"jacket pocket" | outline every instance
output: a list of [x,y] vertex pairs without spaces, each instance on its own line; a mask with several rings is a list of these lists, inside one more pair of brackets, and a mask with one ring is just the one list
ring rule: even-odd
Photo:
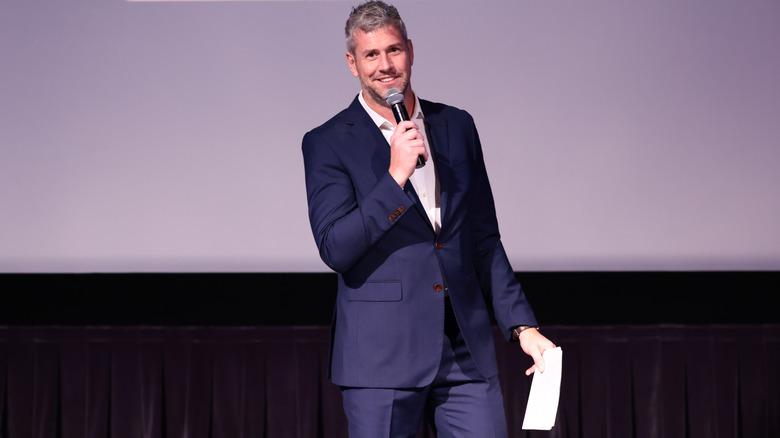
[[401,301],[403,296],[402,289],[402,285],[400,281],[392,282],[366,282],[358,288],[351,288],[345,285],[342,290],[347,301],[382,301],[386,302]]

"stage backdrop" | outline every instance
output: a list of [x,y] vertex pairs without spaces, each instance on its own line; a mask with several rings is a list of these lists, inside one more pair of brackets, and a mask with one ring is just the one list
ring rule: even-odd
[[[302,135],[348,105],[360,88],[346,67],[343,28],[352,2],[240,1],[143,2],[115,0],[0,0],[0,272],[323,272],[308,226],[300,148]],[[517,271],[604,270],[780,270],[780,146],[780,56],[780,3],[772,0],[489,1],[397,1],[415,48],[413,86],[420,97],[465,108],[473,114],[479,128],[496,197],[505,246]]]
[[[344,437],[345,424],[338,388],[326,379],[330,319],[336,293],[336,274],[0,274],[0,438],[127,438]],[[530,438],[735,438],[775,438],[780,435],[780,361],[779,272],[557,272],[518,273],[547,335],[564,349],[564,374],[556,429],[551,432],[524,433],[520,430],[530,382],[523,374],[530,359],[495,331],[499,370],[511,436]]]
[[[139,328],[135,327],[49,328],[18,327],[0,330],[0,435],[7,438],[181,438],[280,438],[346,437],[346,425],[338,389],[325,379],[328,328]],[[545,328],[546,333],[562,345],[564,361],[560,403],[555,428],[549,432],[521,431],[530,380],[522,372],[530,363],[517,344],[507,344],[496,331],[499,364],[510,436],[528,438],[736,438],[776,438],[780,431],[780,325],[751,327],[723,326],[702,328],[665,326],[641,327]],[[417,438],[434,436],[423,427]]]

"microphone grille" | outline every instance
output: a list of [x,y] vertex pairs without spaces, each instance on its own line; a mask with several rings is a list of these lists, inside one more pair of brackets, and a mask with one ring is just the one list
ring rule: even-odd
[[403,93],[398,89],[394,88],[389,90],[388,90],[385,96],[385,101],[391,106],[403,102],[404,98]]

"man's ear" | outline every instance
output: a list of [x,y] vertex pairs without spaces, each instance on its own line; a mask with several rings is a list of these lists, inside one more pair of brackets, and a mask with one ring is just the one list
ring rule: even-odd
[[354,55],[349,51],[346,52],[346,57],[349,68],[354,76],[358,78],[358,72],[356,66],[356,61]]
[[407,41],[407,47],[409,52],[410,58],[410,66],[413,65],[414,57],[414,51],[412,41],[413,40],[409,39]]

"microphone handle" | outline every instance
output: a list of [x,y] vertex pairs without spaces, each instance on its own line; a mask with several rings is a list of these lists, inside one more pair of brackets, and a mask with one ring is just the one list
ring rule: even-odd
[[[404,102],[399,102],[399,103],[391,105],[396,122],[399,123],[402,121],[406,121],[410,120],[409,116],[403,103]],[[423,155],[418,155],[417,160],[416,169],[419,169],[425,166],[425,161]]]

